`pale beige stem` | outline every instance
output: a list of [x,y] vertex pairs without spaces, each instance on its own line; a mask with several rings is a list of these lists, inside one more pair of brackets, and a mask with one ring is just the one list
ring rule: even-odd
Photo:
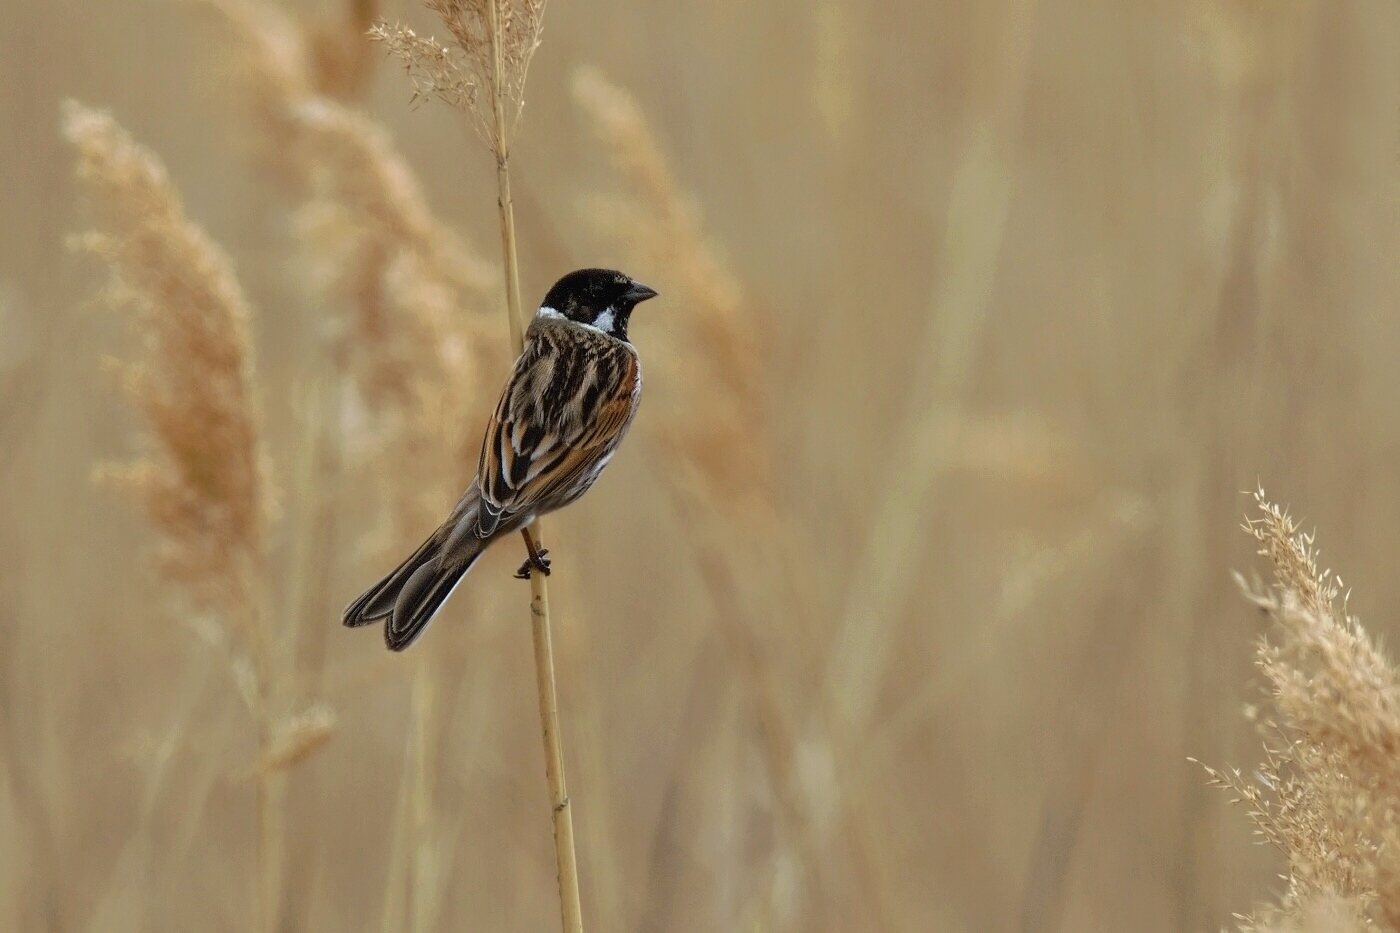
[[502,244],[509,329],[513,348],[518,355],[523,349],[523,321],[519,293],[519,271],[509,173],[509,143],[505,113],[504,64],[501,40],[502,36],[497,0],[488,3],[494,72],[492,103],[494,121],[492,147],[496,158],[498,193],[498,206]]
[[[255,919],[254,929],[259,933],[275,933],[279,925],[282,889],[283,854],[285,841],[284,808],[286,789],[285,773],[280,770],[258,767],[255,777],[256,816]],[[257,731],[259,763],[265,761],[276,740],[276,731],[283,698],[278,691],[278,655],[272,635],[267,629],[270,613],[264,585],[246,561],[242,567],[245,583],[242,590],[247,601],[249,616],[246,624],[253,646],[252,683],[248,698]]]
[[539,706],[546,761],[546,773],[551,803],[559,886],[562,929],[566,933],[582,933],[583,929],[570,800],[567,792],[564,769],[562,742],[560,734],[547,589],[543,573],[531,573],[531,611]]
[[[261,933],[275,933],[279,925],[282,889],[282,869],[284,842],[283,808],[286,786],[285,772],[278,770],[260,769],[256,784],[258,831],[257,851],[258,871],[257,930]],[[260,744],[266,749],[271,745],[271,737],[265,734]]]
[[438,877],[437,842],[433,780],[437,770],[436,746],[438,711],[436,692],[436,672],[429,659],[421,660],[413,685],[413,699],[415,731],[411,765],[413,776],[411,792],[411,818],[413,827],[414,849],[411,855],[412,862],[410,932],[415,933],[429,933],[435,927]]
[[406,741],[397,797],[385,890],[381,910],[380,933],[397,933],[404,928],[406,913],[406,901],[411,878],[410,851],[412,847],[411,832],[412,787],[414,778],[413,759],[417,738],[416,734],[409,736]]
[[[532,631],[541,722],[554,831],[562,926],[565,933],[582,933],[581,908],[571,809],[565,782],[564,762],[558,712],[547,585],[545,574],[536,571],[530,574]],[[507,298],[512,340],[517,354],[523,350],[523,332],[519,304],[513,212],[510,196],[508,168],[505,159],[498,157],[498,173],[500,217],[506,268]],[[525,530],[537,552],[543,549],[541,523],[537,521]]]
[[[582,933],[583,927],[571,808],[566,786],[556,687],[546,575],[537,571],[530,574],[532,629],[539,705],[554,832],[562,928],[565,933]],[[502,242],[508,318],[512,345],[517,355],[523,352],[524,321],[520,302],[518,261],[509,173],[509,143],[507,131],[504,69],[499,11],[496,0],[488,2],[494,71],[492,106],[494,121],[493,151],[496,156],[499,218]],[[543,548],[541,524],[537,521],[525,531],[537,553]]]
[[512,347],[517,354],[523,351],[524,326],[519,295],[519,276],[508,161],[508,155],[502,154],[497,156],[498,207],[502,240],[507,306]]
[[[281,770],[259,767],[255,776],[256,816],[256,870],[255,930],[259,933],[277,933],[281,905],[283,858],[285,839],[284,821],[285,775]],[[276,740],[277,716],[273,688],[271,656],[269,652],[256,667],[256,707],[254,711],[258,737],[258,762],[265,761]],[[269,643],[264,632],[263,644]]]

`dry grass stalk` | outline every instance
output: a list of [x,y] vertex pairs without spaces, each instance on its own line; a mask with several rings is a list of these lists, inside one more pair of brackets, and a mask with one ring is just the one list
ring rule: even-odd
[[254,0],[198,0],[200,8],[210,13],[232,41],[229,58],[222,66],[227,72],[226,80],[237,90],[243,116],[256,126],[255,148],[261,169],[300,194],[309,183],[310,165],[292,155],[297,152],[297,129],[289,120],[290,104],[314,93],[313,65],[304,33],[293,18],[276,6]]
[[880,501],[873,509],[865,547],[853,567],[836,636],[827,690],[845,733],[859,736],[868,728],[875,706],[875,690],[883,681],[895,651],[885,622],[907,598],[909,581],[919,578],[916,556],[943,490],[956,432],[966,420],[962,413],[979,347],[989,329],[992,297],[1015,189],[1015,155],[1027,93],[1040,0],[1018,0],[1003,7],[993,66],[968,90],[975,117],[952,179],[935,295],[917,336],[916,364],[897,435],[903,441],[890,455],[892,470],[882,483]]
[[[759,351],[750,307],[704,231],[698,210],[677,179],[633,96],[589,67],[575,74],[573,94],[602,139],[618,171],[631,182],[635,195],[589,200],[584,213],[621,244],[639,269],[664,269],[663,285],[677,309],[655,389],[662,406],[684,403],[684,413],[652,420],[667,426],[652,437],[667,460],[667,490],[695,536],[699,569],[715,604],[717,622],[739,666],[761,722],[765,765],[778,803],[778,817],[806,872],[814,911],[832,923],[838,897],[831,884],[836,875],[825,867],[829,847],[818,841],[815,823],[842,826],[870,912],[887,926],[887,900],[875,884],[870,843],[848,806],[830,812],[836,801],[813,801],[804,787],[796,766],[798,740],[839,748],[845,744],[830,735],[820,703],[803,703],[812,721],[800,725],[783,697],[802,692],[793,688],[816,658],[797,658],[797,674],[784,677],[773,660],[778,654],[765,643],[775,618],[805,622],[805,592],[794,569],[802,563],[774,482]],[[669,385],[704,386],[703,391],[671,392]],[[788,644],[783,651],[791,657],[799,647]]]
[[429,933],[435,926],[439,887],[436,831],[435,782],[439,752],[439,737],[433,729],[440,715],[436,708],[440,704],[430,658],[420,659],[411,690],[415,726],[412,745],[412,774],[414,779],[411,790],[410,815],[414,845],[411,890],[412,911],[408,928],[413,933]]
[[[130,316],[146,349],[142,362],[118,365],[128,398],[144,416],[152,436],[152,453],[125,468],[110,472],[143,498],[150,522],[164,537],[162,571],[180,585],[192,604],[242,641],[248,660],[234,655],[232,667],[257,726],[260,756],[268,760],[279,732],[274,637],[263,570],[272,498],[263,456],[249,327],[251,310],[225,253],[185,217],[181,200],[157,156],[136,144],[110,115],[70,102],[65,105],[65,132],[78,154],[77,174],[94,206],[98,229],[80,242],[107,263],[114,276],[107,295],[112,306]],[[256,928],[273,930],[280,897],[282,762],[257,770],[258,848]]]
[[1318,566],[1314,538],[1260,491],[1254,493],[1259,515],[1244,526],[1273,566],[1273,584],[1249,583],[1236,575],[1244,595],[1274,622],[1273,631],[1259,641],[1257,663],[1267,682],[1271,713],[1260,722],[1266,757],[1251,775],[1207,768],[1212,783],[1229,789],[1247,808],[1258,835],[1282,851],[1288,864],[1287,887],[1278,904],[1243,920],[1245,930],[1317,929],[1319,911],[1341,919],[1335,929],[1400,929],[1400,673],[1346,608],[1341,580]]
[[[518,257],[509,169],[510,145],[524,106],[524,87],[530,61],[539,44],[545,0],[423,0],[442,19],[456,46],[450,49],[430,39],[422,39],[405,27],[380,24],[372,33],[404,61],[415,88],[414,101],[431,95],[465,112],[495,158],[507,319],[513,353],[521,353],[526,323],[520,300]],[[530,575],[532,632],[537,680],[537,695],[552,810],[562,926],[566,933],[581,933],[583,927],[570,799],[567,791],[558,711],[547,582],[543,573]],[[538,521],[525,530],[536,550],[543,547],[542,524]]]

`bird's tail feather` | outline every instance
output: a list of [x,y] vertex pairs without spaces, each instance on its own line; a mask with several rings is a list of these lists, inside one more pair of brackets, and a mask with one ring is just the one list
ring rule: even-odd
[[488,540],[472,539],[475,553],[455,554],[452,561],[431,560],[417,567],[403,583],[390,615],[385,623],[385,642],[392,651],[403,651],[416,640],[464,576],[468,573],[487,545]]
[[437,558],[442,546],[441,534],[435,532],[409,557],[394,570],[368,589],[345,609],[342,615],[342,621],[345,626],[356,627],[367,625],[387,618],[391,615],[398,596],[404,585],[415,571]]
[[354,627],[385,621],[385,642],[391,650],[402,651],[416,640],[457,585],[498,534],[484,539],[477,536],[476,510],[480,500],[475,481],[463,495],[450,516],[411,556],[347,607],[342,616],[344,625]]
[[412,555],[348,606],[341,616],[345,626],[356,627],[382,621],[385,625],[385,640],[389,649],[403,651],[419,636],[462,578],[467,574],[491,541],[471,534],[454,534],[460,516],[454,513],[453,517],[424,542]]

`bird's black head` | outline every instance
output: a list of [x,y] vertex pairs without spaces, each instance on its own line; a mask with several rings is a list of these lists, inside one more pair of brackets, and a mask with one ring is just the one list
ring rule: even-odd
[[541,315],[556,314],[578,323],[591,327],[625,341],[630,314],[638,303],[656,296],[656,291],[637,282],[622,272],[602,269],[583,269],[566,274],[549,290],[539,311]]

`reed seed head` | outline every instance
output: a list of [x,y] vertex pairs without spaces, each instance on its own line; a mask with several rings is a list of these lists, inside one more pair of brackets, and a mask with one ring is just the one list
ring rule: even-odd
[[439,15],[452,40],[451,46],[419,35],[407,26],[378,23],[369,31],[372,38],[381,42],[402,61],[413,84],[413,103],[435,98],[469,115],[478,133],[501,161],[505,161],[524,106],[524,90],[530,62],[540,43],[545,0],[424,0],[424,5]]
[[144,349],[137,359],[116,364],[127,396],[145,418],[152,441],[150,453],[112,473],[141,494],[153,525],[166,539],[164,570],[188,585],[204,604],[236,605],[247,597],[248,569],[264,552],[272,497],[261,446],[261,429],[255,398],[250,306],[235,277],[231,260],[199,227],[186,218],[181,200],[162,163],[152,152],[136,144],[111,115],[70,101],[64,107],[64,132],[78,154],[77,175],[92,204],[97,229],[79,239],[80,245],[104,260],[113,274],[108,303],[130,317]]
[[1313,537],[1259,490],[1254,495],[1257,515],[1244,525],[1272,565],[1273,581],[1267,585],[1236,577],[1247,599],[1265,613],[1275,625],[1258,643],[1257,662],[1266,679],[1270,711],[1259,721],[1266,757],[1249,777],[1237,770],[1206,769],[1213,784],[1229,789],[1245,806],[1259,836],[1283,852],[1288,864],[1287,887],[1278,904],[1246,919],[1245,930],[1317,929],[1317,912],[1353,918],[1337,929],[1355,929],[1375,923],[1389,929],[1400,927],[1400,673],[1346,608],[1341,580],[1319,565]]

